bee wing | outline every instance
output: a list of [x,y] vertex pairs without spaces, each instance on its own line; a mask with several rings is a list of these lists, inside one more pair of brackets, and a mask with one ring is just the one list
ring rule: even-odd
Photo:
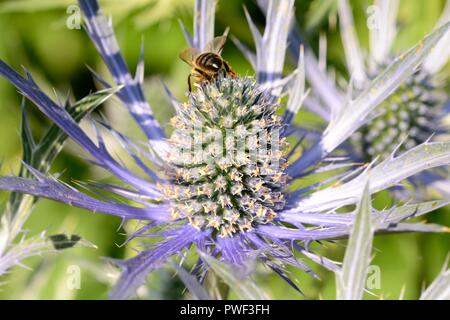
[[206,47],[206,51],[213,52],[219,54],[221,54],[222,51],[224,46],[227,39],[227,36],[226,35],[222,36],[216,37],[209,42]]
[[199,50],[195,48],[187,48],[180,52],[179,57],[182,60],[188,64],[192,66],[192,62],[195,56],[196,56],[199,54]]

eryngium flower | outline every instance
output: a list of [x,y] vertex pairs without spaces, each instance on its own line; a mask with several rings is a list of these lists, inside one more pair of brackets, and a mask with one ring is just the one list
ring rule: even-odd
[[399,152],[408,150],[428,140],[435,134],[439,134],[445,132],[444,126],[439,124],[441,119],[444,115],[442,108],[445,101],[445,95],[436,83],[437,81],[428,73],[422,70],[412,76],[390,97],[383,102],[379,108],[379,114],[371,121],[352,136],[351,141],[358,156],[368,162],[374,160],[377,156],[383,158],[389,157],[394,151]]
[[198,90],[189,96],[189,101],[181,106],[180,113],[171,120],[175,130],[169,140],[171,147],[168,157],[169,165],[166,173],[172,183],[161,187],[161,191],[171,202],[171,212],[173,219],[183,218],[188,220],[190,225],[200,230],[210,227],[214,229],[214,237],[230,237],[239,232],[251,231],[257,225],[270,223],[276,217],[276,213],[284,208],[285,200],[282,192],[287,182],[287,176],[283,170],[287,165],[282,150],[287,150],[285,138],[281,139],[282,118],[274,114],[278,107],[273,101],[272,96],[258,86],[255,80],[250,78],[241,78],[219,77],[216,81],[199,86]]
[[[449,99],[443,88],[448,77],[440,73],[450,57],[450,36],[448,32],[436,45],[432,53],[427,56],[420,68],[414,69],[404,83],[367,116],[366,124],[358,129],[349,140],[345,147],[348,156],[357,161],[374,161],[391,157],[393,153],[405,151],[430,140],[437,141],[445,139],[449,132],[449,127],[445,120],[449,112]],[[345,88],[340,89],[320,68],[310,49],[307,53],[307,77],[315,90],[305,105],[328,121],[334,118],[339,109],[356,95],[369,88],[372,81],[382,73],[395,59],[403,59],[397,52],[393,52],[393,45],[396,38],[399,0],[374,0],[373,5],[367,8],[374,15],[369,15],[367,22],[370,39],[370,49],[368,54],[360,47],[349,0],[338,0],[338,6],[340,30],[348,71],[348,75],[351,79]],[[450,195],[449,172],[445,169],[426,172],[409,180],[416,185],[426,185],[446,196]],[[450,1],[448,1],[436,26],[437,29],[450,21]],[[294,28],[289,39],[296,44],[302,41],[299,30]],[[298,51],[294,46],[291,51],[298,57]],[[259,4],[266,1],[258,0]]]
[[[143,283],[148,273],[163,265],[172,257],[184,257],[184,252],[193,247],[198,254],[198,262],[193,270],[199,281],[203,279],[212,257],[227,263],[237,271],[245,272],[256,258],[298,289],[285,272],[285,265],[291,265],[313,274],[307,265],[296,256],[297,252],[333,271],[339,270],[339,265],[310,251],[307,246],[311,241],[329,240],[348,236],[354,220],[355,212],[336,212],[339,208],[358,203],[363,189],[370,193],[388,188],[425,169],[450,164],[450,142],[423,144],[397,157],[391,157],[370,169],[370,183],[366,183],[369,171],[358,168],[347,171],[349,165],[326,157],[363,124],[362,116],[369,113],[399,85],[412,68],[418,65],[449,27],[439,29],[406,54],[402,62],[396,61],[388,67],[384,74],[371,84],[371,90],[362,93],[354,104],[342,109],[342,113],[330,125],[316,145],[305,151],[298,160],[294,158],[296,147],[286,156],[286,139],[292,132],[290,123],[305,97],[303,55],[299,60],[299,70],[286,80],[281,77],[294,1],[270,1],[266,28],[263,35],[251,24],[256,41],[257,57],[250,56],[256,68],[257,79],[220,77],[214,81],[199,85],[184,104],[170,96],[177,115],[172,121],[175,131],[168,140],[154,118],[148,103],[144,98],[142,87],[143,68],[140,62],[136,77],[131,76],[119,51],[110,22],[102,16],[96,1],[80,0],[81,7],[86,16],[87,29],[117,83],[122,86],[118,96],[147,136],[153,153],[147,152],[107,124],[103,124],[119,141],[146,175],[141,177],[111,157],[98,129],[96,143],[80,128],[67,111],[44,94],[28,73],[26,79],[0,60],[0,72],[44,113],[90,154],[94,162],[119,178],[126,185],[88,184],[94,192],[96,187],[112,194],[110,200],[100,200],[45,175],[30,167],[35,180],[16,177],[0,177],[0,189],[27,193],[56,200],[90,210],[120,216],[124,221],[133,220],[143,221],[147,224],[131,236],[163,238],[129,260],[116,261],[124,270],[112,294],[112,298],[126,298],[133,294],[136,287]],[[420,231],[428,232],[447,231],[445,227],[426,224],[402,223],[406,219],[424,214],[449,203],[443,200],[414,205],[406,205],[383,211],[371,210],[374,231],[389,232]],[[199,0],[196,4],[194,37],[187,36],[190,46],[203,50],[213,36],[215,2]],[[333,172],[341,171],[316,184],[297,189],[292,182],[316,172]],[[276,115],[284,85],[290,81],[287,111],[282,119]],[[113,196],[125,197],[134,205],[115,202]],[[151,160],[159,171],[154,171],[145,164]]]
[[[450,46],[450,37],[446,36],[438,45],[434,53],[427,58],[422,68],[416,72],[388,99],[382,103],[376,114],[373,115],[375,119],[362,128],[351,138],[358,155],[367,161],[371,161],[377,156],[384,158],[389,156],[393,152],[407,150],[428,140],[432,136],[447,132],[449,128],[442,121],[449,111],[443,108],[449,98],[442,89],[444,77],[439,77],[438,73],[446,63],[450,54],[450,50],[446,47]],[[374,78],[393,60],[392,47],[396,37],[396,15],[399,5],[399,1],[393,1],[379,0],[374,2],[374,6],[378,11],[379,15],[371,26],[368,22],[370,39],[370,53],[366,64],[362,58],[363,54],[354,35],[354,28],[350,5],[347,0],[339,0],[339,13],[342,39],[344,44],[349,74],[354,75],[353,84],[356,90],[362,90],[369,84],[370,80]],[[450,2],[447,2],[447,6],[444,10],[437,27],[450,20]]]

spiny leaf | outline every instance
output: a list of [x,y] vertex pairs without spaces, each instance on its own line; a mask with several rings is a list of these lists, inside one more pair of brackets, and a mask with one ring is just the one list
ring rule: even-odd
[[[67,134],[54,124],[47,131],[37,146],[36,150],[36,154],[33,158],[33,163],[31,163],[32,167],[33,167],[40,171],[46,171],[46,167],[53,162],[55,158],[58,154],[67,138]],[[80,122],[83,118],[94,110],[113,95],[120,90],[121,86],[101,90],[88,96],[87,96],[74,104],[67,107],[67,110],[72,117],[76,122]]]
[[358,206],[356,218],[352,229],[345,255],[342,270],[336,273],[337,299],[342,300],[361,300],[362,298],[367,271],[367,269],[370,263],[374,229],[371,223],[371,216],[370,214],[371,208],[369,188],[369,184],[366,183],[361,200]]
[[442,225],[437,224],[425,223],[385,223],[383,224],[377,225],[377,234],[388,233],[397,233],[412,232],[416,232],[425,233],[423,232],[432,233],[450,233],[450,228]]
[[23,98],[22,103],[22,114],[21,133],[21,137],[23,153],[23,161],[26,163],[30,163],[32,158],[33,153],[36,146],[35,143],[26,113],[26,102],[25,98]]
[[448,205],[450,204],[450,200],[436,200],[415,204],[408,204],[392,209],[388,209],[384,211],[380,212],[380,214],[382,221],[391,222],[396,222],[405,220],[420,216]]
[[[23,112],[22,127],[22,142],[24,146],[24,151],[23,160],[25,164],[41,172],[47,172],[50,166],[58,155],[67,139],[67,135],[56,125],[51,126],[37,145],[34,143],[28,123],[25,112]],[[37,198],[32,196],[19,193],[12,193],[8,202],[8,208],[9,232],[10,242],[14,239],[27,219]],[[77,123],[118,91],[122,87],[118,87],[110,88],[96,92],[84,98],[72,105],[67,105],[67,110]],[[22,164],[19,175],[22,177],[32,177],[32,175],[26,167]]]
[[[408,151],[397,157],[392,157],[385,160],[381,163],[370,170],[371,183],[370,186],[370,192],[372,193],[394,186],[403,180],[425,170],[450,164],[450,142],[435,142],[433,143],[424,143]],[[364,174],[361,175],[348,182],[338,186],[334,186],[315,192],[308,198],[300,202],[294,211],[305,211],[309,210],[320,211],[355,203],[360,191],[364,186],[365,181]]]
[[238,295],[240,299],[247,300],[263,300],[267,299],[266,295],[262,291],[251,279],[247,278],[238,278],[232,267],[204,253],[200,253],[201,258],[207,263],[217,276],[219,276],[225,283],[229,285],[231,290],[232,290]]
[[[38,144],[35,145],[25,112],[24,111],[22,119],[22,142],[24,146],[24,152],[23,161],[39,171],[46,172],[49,166],[58,154],[67,138],[67,134],[54,124],[48,129]],[[80,120],[90,113],[119,90],[120,86],[113,88],[109,88],[89,95],[72,105],[68,105],[67,110],[76,122],[80,122]],[[22,167],[22,174],[19,176],[30,177],[30,173]]]
[[201,285],[201,284],[195,276],[186,271],[183,267],[175,266],[177,273],[179,277],[193,297],[198,300],[212,300],[212,299],[209,295]]
[[420,300],[450,300],[450,269],[447,270],[448,258],[444,264],[444,268],[438,276],[428,288],[424,291],[420,297]]
[[20,265],[23,260],[31,257],[48,253],[53,253],[59,250],[76,246],[76,247],[97,248],[95,245],[90,242],[75,235],[70,236],[63,234],[56,235],[48,237],[44,232],[39,236],[25,240],[13,245],[0,259],[0,276],[6,272],[11,268],[17,265]]
[[0,257],[2,256],[6,249],[8,245],[9,241],[8,242],[9,236],[9,227],[8,223],[9,221],[7,215],[3,215],[1,216],[0,217]]

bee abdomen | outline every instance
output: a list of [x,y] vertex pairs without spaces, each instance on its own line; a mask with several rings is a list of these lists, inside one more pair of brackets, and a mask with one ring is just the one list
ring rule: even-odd
[[222,69],[223,64],[223,60],[220,56],[216,54],[211,52],[207,52],[207,53],[200,54],[196,59],[196,64],[201,67],[210,71],[216,72]]

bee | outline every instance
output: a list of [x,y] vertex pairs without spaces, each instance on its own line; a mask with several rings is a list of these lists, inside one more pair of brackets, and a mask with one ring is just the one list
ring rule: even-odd
[[194,82],[201,83],[207,81],[211,81],[215,79],[220,75],[227,76],[236,77],[236,73],[231,68],[227,62],[220,56],[226,41],[226,36],[221,36],[215,38],[208,43],[204,52],[203,52],[196,48],[188,48],[183,50],[179,55],[180,59],[189,64],[192,68],[191,72],[188,77],[188,81],[189,91],[192,92],[192,78]]

